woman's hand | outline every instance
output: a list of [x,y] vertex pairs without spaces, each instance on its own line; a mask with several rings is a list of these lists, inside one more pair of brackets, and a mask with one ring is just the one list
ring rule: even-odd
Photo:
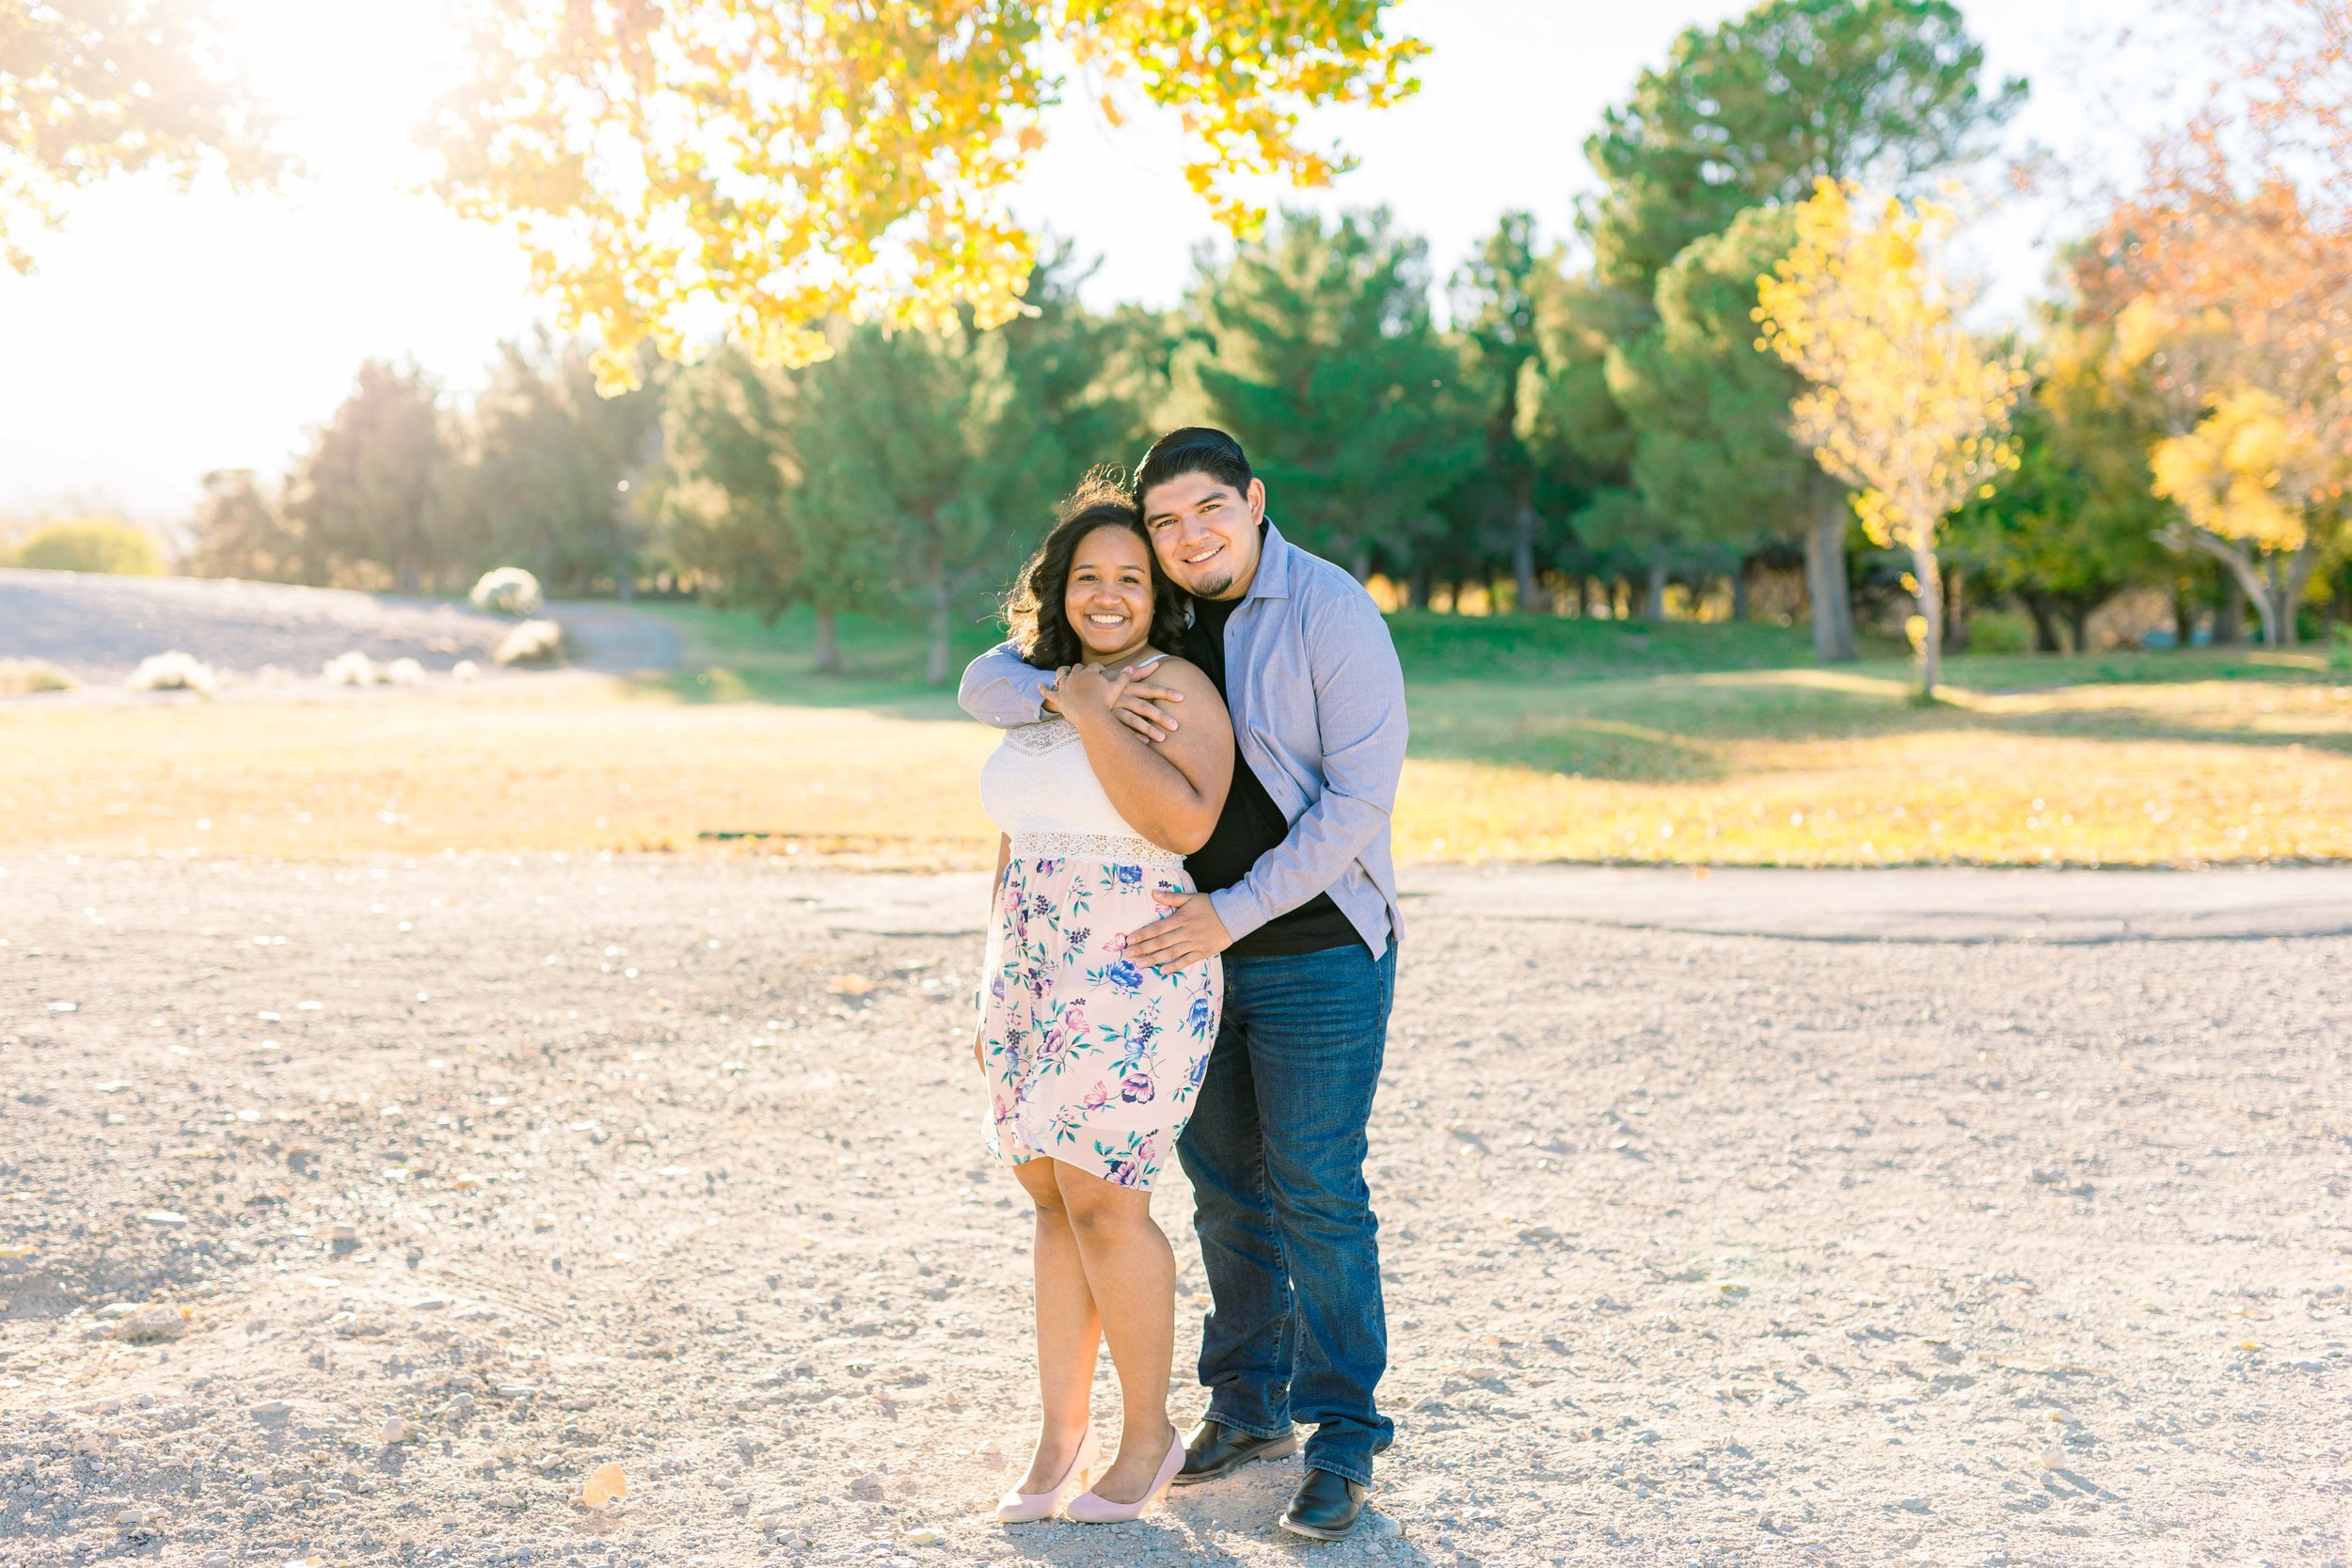
[[1063,716],[1077,724],[1111,717],[1120,700],[1139,678],[1132,670],[1110,671],[1097,666],[1082,664],[1058,669],[1052,689],[1054,705]]
[[[1165,742],[1182,724],[1172,716],[1174,707],[1184,700],[1183,691],[1153,682],[1152,675],[1166,655],[1156,653],[1111,675],[1100,670],[1093,672],[1106,689],[1103,694],[1117,720],[1150,744]],[[1060,682],[1078,666],[1057,670],[1055,684],[1048,686],[1041,701],[1043,710],[1075,720],[1076,715],[1064,711]],[[1089,702],[1096,693],[1090,689],[1076,692],[1081,702]]]

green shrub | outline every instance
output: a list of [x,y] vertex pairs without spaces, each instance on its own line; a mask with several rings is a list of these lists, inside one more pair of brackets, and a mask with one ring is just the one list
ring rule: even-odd
[[49,524],[31,534],[15,553],[15,564],[28,568],[138,576],[164,576],[166,564],[151,534],[116,518],[96,517]]
[[2033,644],[2033,629],[2029,617],[2021,610],[1977,611],[1969,620],[1970,652],[1983,654],[2015,654],[2028,652]]
[[0,659],[0,695],[22,695],[68,690],[76,685],[71,675],[43,660],[8,657]]

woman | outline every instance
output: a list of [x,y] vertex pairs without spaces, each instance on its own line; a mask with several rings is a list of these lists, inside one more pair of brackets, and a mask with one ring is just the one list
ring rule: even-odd
[[[1183,634],[1184,602],[1154,559],[1136,507],[1118,484],[1092,477],[1071,499],[1024,571],[1007,610],[1016,642],[1030,664],[1058,672],[1047,704],[1059,716],[1009,732],[982,770],[982,802],[1002,832],[976,1054],[991,1095],[990,1144],[1035,1203],[1036,1338],[1043,1417],[1027,1477],[1000,1501],[998,1518],[1011,1523],[1053,1514],[1092,1457],[1089,1397],[1100,1341],[1107,1338],[1125,1410],[1119,1453],[1065,1512],[1082,1523],[1135,1518],[1167,1489],[1184,1455],[1166,1405],[1173,1350],[1174,1256],[1150,1212],[1150,1189],[1184,1124],[1217,1032],[1222,979],[1217,959],[1163,974],[1124,958],[1125,936],[1163,914],[1152,890],[1191,891],[1182,856],[1205,843],[1230,785],[1234,746],[1226,707],[1203,672],[1168,654]],[[1161,744],[1148,744],[1116,720],[1113,705],[1148,666],[1152,682],[1184,693],[1186,723]]]

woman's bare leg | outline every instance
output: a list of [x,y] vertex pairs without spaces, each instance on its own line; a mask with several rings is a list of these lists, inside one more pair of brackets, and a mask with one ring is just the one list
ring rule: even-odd
[[1150,1192],[1119,1186],[1057,1161],[1053,1167],[1094,1305],[1120,1379],[1123,1410],[1121,1439],[1117,1460],[1094,1481],[1094,1492],[1112,1502],[1133,1502],[1143,1497],[1167,1456],[1174,1433],[1166,1407],[1173,1352],[1174,1259],[1168,1241],[1150,1214]]
[[1036,1338],[1042,1416],[1032,1464],[1017,1490],[1035,1495],[1054,1485],[1067,1473],[1089,1423],[1089,1396],[1103,1331],[1070,1218],[1055,1177],[1056,1163],[1041,1158],[1014,1167],[1014,1172],[1035,1205],[1033,1253]]

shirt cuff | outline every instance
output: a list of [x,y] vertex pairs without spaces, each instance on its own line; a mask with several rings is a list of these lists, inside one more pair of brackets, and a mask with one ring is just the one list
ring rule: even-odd
[[1210,903],[1232,942],[1238,942],[1265,924],[1267,918],[1255,900],[1248,895],[1242,883],[1210,894]]

